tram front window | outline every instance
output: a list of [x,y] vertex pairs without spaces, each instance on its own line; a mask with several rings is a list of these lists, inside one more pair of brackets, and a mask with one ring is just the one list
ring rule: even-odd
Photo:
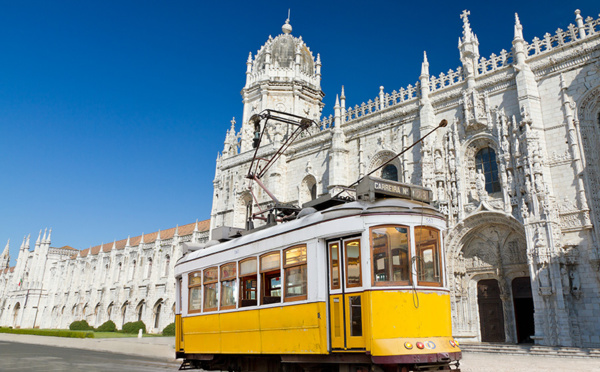
[[416,227],[415,231],[416,251],[418,259],[418,281],[420,285],[428,285],[441,286],[441,273],[439,245],[439,231],[435,229],[427,227]]
[[239,270],[240,274],[241,298],[240,307],[252,306],[257,306],[257,274],[257,262],[256,258],[251,258],[240,262]]
[[374,277],[373,280],[375,285],[403,285],[408,284],[410,279],[409,252],[409,228],[405,226],[380,226],[371,228],[371,245]]
[[281,289],[280,252],[274,252],[261,257],[262,293],[262,304],[281,303]]

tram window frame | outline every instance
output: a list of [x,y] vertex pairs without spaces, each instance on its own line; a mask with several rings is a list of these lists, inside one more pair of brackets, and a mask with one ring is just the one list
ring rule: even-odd
[[[371,263],[372,286],[397,286],[410,285],[412,282],[412,267],[411,263],[412,259],[411,242],[411,230],[410,226],[404,225],[391,224],[389,225],[370,226],[369,233],[371,256],[372,265]],[[405,246],[393,247],[389,233],[385,231],[386,239],[385,246],[380,247],[376,245],[374,233],[379,229],[388,229],[390,228],[395,229],[401,234],[405,234],[407,240]],[[394,251],[398,251],[403,248],[406,248],[406,263],[394,265]],[[404,267],[406,276],[406,280],[394,280],[394,266]],[[381,259],[384,259],[383,264],[387,280],[377,280],[377,274],[380,270],[375,266],[380,265]],[[406,233],[401,233],[398,228],[406,229]],[[396,255],[398,258],[398,262],[401,262],[402,255]],[[387,254],[378,259],[377,254],[383,254]]]
[[[219,267],[215,266],[203,270],[203,312],[212,311],[218,310],[219,300],[219,282],[218,278],[219,274]],[[209,288],[213,290],[213,294],[209,296],[214,299],[215,306],[208,307],[207,300],[210,298],[207,294],[207,289]],[[216,275],[214,277],[206,277],[214,270]]]
[[[415,257],[417,257],[417,285],[441,287],[443,284],[441,248],[441,234],[439,230],[435,228],[427,226],[415,226],[414,229],[415,251]],[[433,253],[433,261],[434,277],[436,277],[435,269],[437,268],[437,275],[438,281],[421,280],[423,271],[423,259],[422,252],[430,249]],[[436,232],[437,236],[432,239],[427,240],[423,242],[418,240],[418,230],[420,229]]]
[[[304,244],[286,248],[288,249],[283,250],[283,261],[284,283],[283,287],[284,297],[284,302],[288,302],[306,300],[307,298],[308,281],[307,266],[307,246]],[[288,253],[299,249],[303,249],[305,254],[298,256],[301,261],[292,261],[292,257],[290,257],[290,263],[288,263]],[[301,278],[301,283],[299,284],[290,285],[290,278],[292,275],[293,270],[299,270],[300,270],[299,274]],[[289,288],[296,288],[300,287],[302,293],[289,295]],[[293,275],[297,275],[295,272]]]
[[[344,271],[346,288],[355,288],[362,287],[362,272],[361,249],[361,241],[358,237],[358,239],[351,239],[343,241],[344,247],[345,269]],[[349,243],[354,243],[354,242],[358,243],[358,283],[350,283],[348,279],[348,275],[350,271],[348,257],[348,247]]]
[[[257,269],[258,261],[257,257],[251,257],[240,261],[238,270],[239,276],[239,285],[240,299],[239,306],[242,307],[254,306],[258,305],[258,280]],[[242,265],[250,261],[254,261],[254,270],[246,272],[242,270]],[[252,297],[251,293],[255,296],[253,299],[247,297]],[[247,284],[251,284],[248,289]]]
[[[332,242],[328,243],[329,254],[330,260],[330,285],[332,290],[337,290],[341,288],[341,279],[340,247],[340,243],[341,242],[337,241]],[[333,255],[334,249],[336,254],[335,260]],[[337,279],[337,283],[334,282],[335,279]],[[338,277],[334,279],[334,275]]]
[[[237,265],[234,261],[229,263],[225,263],[220,266],[220,288],[219,292],[220,302],[220,310],[235,309],[237,306]],[[233,292],[230,298],[234,304],[224,304],[224,299],[226,299],[227,291],[227,282],[231,287]],[[229,271],[225,271],[229,268]]]
[[[264,254],[260,256],[261,289],[261,305],[264,305],[276,303],[281,303],[283,289],[282,285],[281,258],[281,250]],[[278,264],[275,269],[275,266],[266,268],[263,267],[263,260],[268,257],[278,255]],[[273,279],[278,280],[279,281],[278,286],[273,286]],[[279,290],[279,296],[272,296],[273,292]]]
[[[196,271],[188,274],[188,313],[198,313],[202,312],[203,299],[202,270]],[[199,303],[197,308],[192,306],[192,300],[194,299],[193,292],[200,294],[196,299]],[[197,278],[197,281],[193,280]]]

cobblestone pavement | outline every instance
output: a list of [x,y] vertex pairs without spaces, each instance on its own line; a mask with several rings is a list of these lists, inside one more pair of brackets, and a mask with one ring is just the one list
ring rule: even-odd
[[483,353],[463,353],[463,358],[460,365],[461,372],[549,372],[563,371],[582,372],[600,372],[600,359],[596,358],[585,359],[581,358],[566,358],[535,356],[514,355]]

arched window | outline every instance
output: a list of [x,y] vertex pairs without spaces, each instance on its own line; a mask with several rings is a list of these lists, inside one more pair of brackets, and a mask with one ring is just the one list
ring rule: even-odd
[[154,324],[154,328],[159,328],[160,322],[160,314],[162,307],[162,300],[159,300],[155,306],[154,313],[155,320]]
[[398,170],[396,166],[392,164],[388,164],[383,168],[382,173],[382,178],[388,180],[394,181],[398,181]]
[[144,303],[143,299],[139,304],[137,308],[138,320],[139,321],[143,320],[142,319]]
[[498,177],[498,173],[496,157],[495,151],[491,147],[487,147],[482,149],[477,153],[475,157],[476,163],[476,167],[477,171],[481,170],[485,177],[485,188],[488,193],[493,193],[501,191],[500,183]]
[[121,310],[122,320],[122,327],[125,324],[126,320],[127,306],[130,304],[126,301],[123,305]]
[[107,311],[107,319],[110,320],[111,320],[112,311],[113,307],[113,303],[112,303],[108,306]]
[[313,200],[317,198],[317,185],[315,184],[314,183],[310,189],[311,199],[312,200]]
[[165,258],[165,265],[164,276],[168,276],[169,275],[170,261],[170,257],[168,254]]
[[153,262],[152,258],[149,258],[148,261],[148,266],[146,278],[150,279],[152,272],[152,264]]

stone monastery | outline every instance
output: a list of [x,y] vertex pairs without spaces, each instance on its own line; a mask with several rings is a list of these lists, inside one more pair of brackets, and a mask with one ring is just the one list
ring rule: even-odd
[[0,259],[0,326],[27,328],[68,328],[71,322],[84,319],[91,325],[96,327],[111,319],[120,329],[124,323],[141,320],[145,322],[148,332],[159,333],[175,319],[175,279],[172,273],[177,259],[182,256],[183,244],[187,242],[200,243],[207,242],[209,221],[207,220],[97,246],[80,251],[67,246],[59,248],[50,247],[52,230],[39,233],[33,251],[30,251],[30,235],[24,238],[15,267],[8,267],[8,243]]
[[[269,40],[247,60],[246,83],[242,91],[244,110],[239,131],[234,120],[226,135],[223,152],[217,159],[211,220],[79,251],[50,247],[50,234],[41,234],[33,252],[29,252],[29,239],[25,239],[15,268],[8,268],[7,248],[0,264],[0,326],[66,327],[71,321],[84,318],[95,326],[110,318],[119,326],[125,321],[141,319],[156,333],[173,320],[174,278],[170,276],[175,261],[182,255],[182,241],[206,242],[209,230],[224,226],[243,228],[252,212],[261,209],[272,200],[258,189],[248,190],[245,176],[254,153],[252,142],[254,129],[248,119],[268,108],[312,119],[320,124],[287,148],[262,181],[279,200],[299,205],[347,186],[391,159],[446,119],[450,123],[386,166],[376,176],[432,188],[436,204],[447,217],[448,228],[444,236],[452,303],[453,334],[461,341],[533,342],[544,345],[600,347],[600,193],[600,18],[584,17],[576,10],[574,25],[528,42],[523,39],[523,27],[516,15],[511,51],[501,50],[487,58],[479,55],[479,43],[465,10],[462,14],[463,31],[459,41],[460,63],[457,69],[431,76],[425,54],[417,83],[388,93],[382,86],[378,97],[360,105],[347,105],[343,87],[330,117],[322,117],[321,62],[300,37],[294,37],[288,20],[282,29],[283,33]],[[276,125],[269,127],[258,154],[265,158],[276,151],[290,133],[287,127]],[[64,279],[49,282],[48,277]]]

